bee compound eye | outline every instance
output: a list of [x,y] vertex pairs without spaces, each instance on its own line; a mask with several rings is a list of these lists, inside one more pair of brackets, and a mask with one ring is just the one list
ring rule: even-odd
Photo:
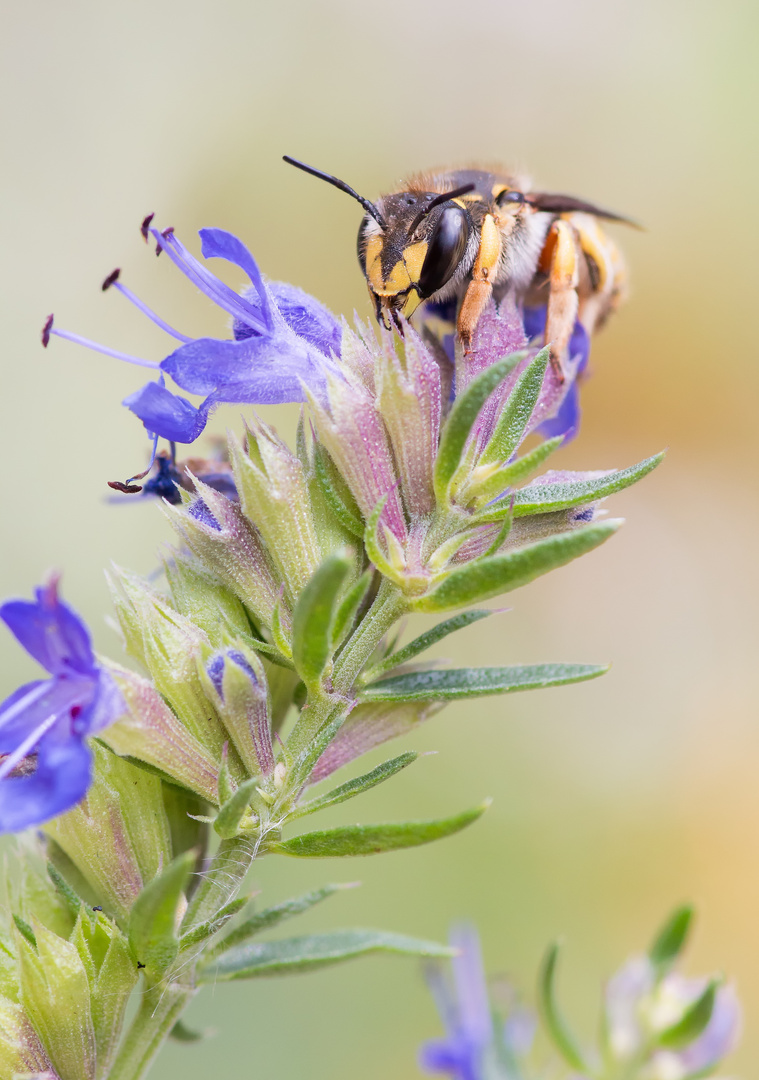
[[419,277],[418,292],[423,299],[428,298],[438,291],[449,281],[465,254],[469,237],[469,217],[462,208],[452,205],[443,209],[434,227]]
[[499,195],[496,200],[497,205],[500,206],[508,205],[510,203],[520,204],[525,202],[525,195],[521,192],[513,190],[506,190]]

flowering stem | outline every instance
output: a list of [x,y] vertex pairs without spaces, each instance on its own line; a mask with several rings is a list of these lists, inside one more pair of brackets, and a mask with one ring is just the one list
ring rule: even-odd
[[173,1028],[181,1013],[196,991],[189,987],[176,983],[166,985],[159,985],[148,988],[143,995],[141,1006],[125,1036],[114,1064],[107,1080],[141,1080],[146,1074],[156,1055]]
[[256,854],[256,847],[249,837],[238,836],[222,841],[207,870],[203,872],[201,882],[190,902],[182,924],[183,933],[213,918],[219,909],[235,897]]
[[405,610],[406,602],[399,589],[387,579],[383,578],[374,602],[352,637],[336,661],[333,676],[333,687],[336,693],[349,693],[358,676],[384,635]]

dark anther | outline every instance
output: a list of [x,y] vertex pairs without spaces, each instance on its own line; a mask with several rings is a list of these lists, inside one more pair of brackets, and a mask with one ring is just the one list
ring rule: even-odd
[[475,183],[468,183],[450,192],[441,194],[434,198],[418,212],[408,229],[407,236],[412,237],[416,229],[424,218],[435,208],[443,203],[461,196],[470,192],[475,188]]
[[95,905],[97,906],[93,906],[92,910],[95,912],[101,912],[103,911],[103,907],[99,905]]
[[139,485],[133,484],[128,484],[118,481],[108,481],[108,486],[113,489],[128,494],[135,494],[141,492],[143,488]]
[[140,231],[146,243],[148,242],[149,236],[149,229],[155,213],[149,213],[143,220],[140,227]]
[[120,275],[120,268],[117,268],[111,272],[104,280],[101,287],[103,292],[107,291],[118,279]]
[[[161,232],[161,236],[165,239],[174,233],[175,229],[170,226]],[[159,243],[157,243],[156,248],[156,256],[160,256],[162,249],[162,245]]]
[[50,314],[47,318],[44,324],[41,335],[41,340],[43,347],[47,347],[49,343],[51,331],[53,326],[54,319],[54,315]]
[[364,207],[365,211],[373,217],[383,230],[387,229],[387,224],[377,207],[370,201],[360,195],[346,183],[331,175],[321,171],[287,155],[283,155],[283,160],[301,170],[327,182],[355,199]]
[[137,969],[140,970],[144,969],[146,965],[143,963],[138,961],[137,964]]

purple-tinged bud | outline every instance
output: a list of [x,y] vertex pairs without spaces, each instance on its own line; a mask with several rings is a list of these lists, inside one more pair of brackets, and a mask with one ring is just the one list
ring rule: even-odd
[[407,537],[406,525],[397,488],[397,480],[386,430],[381,417],[369,395],[353,375],[339,379],[329,374],[327,378],[327,407],[310,397],[317,433],[349,487],[365,518],[369,518],[382,499],[386,500],[381,520],[402,543]]
[[375,376],[375,357],[377,349],[376,337],[371,329],[356,318],[356,331],[354,332],[343,318],[342,325],[341,364],[353,373],[369,394],[374,397],[376,393]]
[[333,740],[319,758],[309,778],[308,784],[314,784],[324,779],[338,769],[392,738],[407,734],[441,710],[447,703],[442,701],[422,701],[397,704],[384,703],[359,705],[351,713]]
[[274,767],[266,678],[262,664],[255,654],[237,647],[215,653],[201,670],[209,697],[213,699],[217,710],[250,777],[261,775],[268,776]]
[[[202,565],[238,597],[249,610],[256,622],[266,627],[270,627],[274,610],[279,600],[279,585],[259,532],[249,523],[240,506],[193,477],[197,495],[185,505],[175,506],[166,503],[164,508],[170,522]],[[202,513],[192,509],[199,500],[204,504]],[[284,611],[284,618],[289,626],[289,612]],[[204,517],[210,515],[211,523]]]
[[126,703],[127,713],[101,736],[118,755],[133,757],[153,766],[210,802],[215,802],[218,788],[218,765],[208,751],[190,732],[171,710],[158,692],[148,680],[110,661],[106,666],[114,678]]
[[302,463],[276,435],[272,430],[256,418],[247,433],[247,454],[235,437],[230,435],[229,448],[237,489],[244,514],[261,535],[286,584],[291,600],[298,595],[320,565],[321,557],[310,502],[307,480]]
[[170,550],[164,558],[164,570],[174,606],[178,611],[207,634],[209,640],[214,647],[219,647],[250,633],[250,624],[241,601],[204,568],[200,562],[190,553]]
[[131,764],[96,742],[93,746],[95,761],[94,781],[86,797],[72,810],[46,824],[42,830],[55,841],[73,863],[105,910],[123,925],[133,904],[143,887],[156,876],[172,857],[169,825],[162,800],[161,781],[155,776]]
[[404,356],[400,357],[393,344],[392,335],[386,331],[382,334],[382,348],[377,359],[377,404],[389,434],[394,456],[401,476],[401,489],[406,509],[411,516],[428,514],[434,507],[433,472],[438,446],[441,416],[441,384],[439,367],[420,337],[408,326],[404,339]]
[[0,1075],[11,1077],[27,1075],[44,1077],[44,1080],[60,1080],[59,1075],[52,1071],[52,1065],[36,1032],[22,1006],[4,996],[0,996]]

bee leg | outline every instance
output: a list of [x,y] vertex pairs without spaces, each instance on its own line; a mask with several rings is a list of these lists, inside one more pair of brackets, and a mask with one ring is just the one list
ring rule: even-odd
[[569,219],[579,241],[585,265],[585,282],[581,266],[580,286],[578,290],[579,300],[579,318],[590,335],[602,327],[610,314],[617,309],[626,296],[626,269],[621,254],[611,238],[605,234],[595,218],[585,214],[573,214]]
[[544,253],[550,260],[549,279],[549,294],[546,323],[545,340],[550,346],[550,362],[556,378],[563,383],[566,377],[562,363],[574,326],[578,310],[578,294],[577,289],[579,278],[577,245],[572,228],[566,220],[558,219],[551,227]]
[[472,336],[479,320],[492,294],[493,282],[500,260],[502,247],[500,233],[492,215],[488,214],[483,220],[478,251],[472,273],[472,279],[464,296],[458,316],[457,331],[466,351],[469,348]]

